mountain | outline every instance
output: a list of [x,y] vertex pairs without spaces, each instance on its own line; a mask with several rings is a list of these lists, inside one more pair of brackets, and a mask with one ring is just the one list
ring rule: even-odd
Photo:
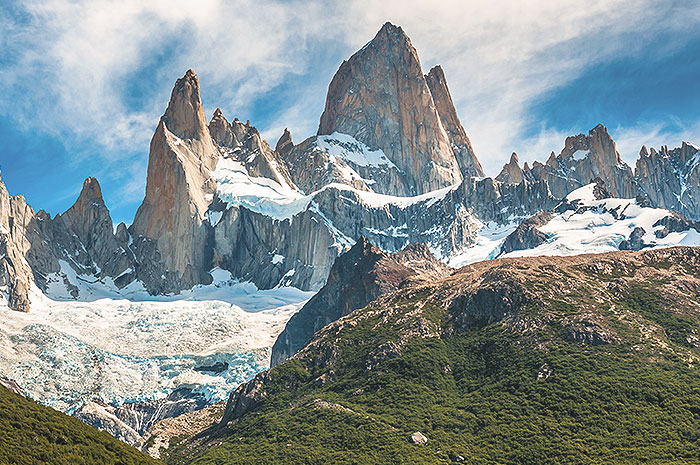
[[451,146],[456,158],[462,174],[463,178],[474,177],[484,177],[485,175],[480,163],[476,156],[469,139],[457,115],[447,84],[446,78],[441,66],[437,65],[431,69],[425,77],[435,104],[441,123],[447,134]]
[[670,150],[665,146],[658,151],[652,147],[650,151],[644,146],[641,150],[635,166],[635,173],[641,193],[651,204],[676,211],[693,219],[700,220],[700,193],[698,189],[699,182],[700,148],[683,141],[681,147]]
[[164,265],[170,276],[151,274],[145,279],[148,287],[164,290],[174,290],[212,281],[207,271],[211,268],[211,252],[206,246],[210,241],[211,231],[205,223],[205,214],[213,197],[216,187],[211,178],[211,173],[216,167],[220,153],[209,133],[200,95],[199,82],[195,72],[189,69],[186,74],[176,82],[167,108],[151,141],[145,199],[137,212],[130,230],[132,236],[138,240],[142,238],[155,242]]
[[604,252],[616,250],[640,250],[644,248],[666,247],[672,245],[700,245],[700,224],[690,220],[676,212],[659,208],[653,208],[635,199],[623,199],[611,197],[603,181],[599,178],[595,182],[571,192],[552,210],[543,210],[525,220],[503,241],[498,252],[499,256],[571,255],[590,252]]
[[524,181],[545,181],[554,197],[561,199],[574,190],[585,185],[598,178],[603,180],[611,196],[621,198],[641,198],[654,207],[676,211],[693,220],[700,220],[700,207],[696,199],[700,196],[698,172],[700,157],[700,149],[684,141],[680,147],[670,150],[665,146],[659,150],[642,147],[635,165],[634,171],[621,159],[614,142],[603,125],[598,125],[585,134],[567,137],[560,155],[551,154],[546,163],[534,162],[531,168],[526,164],[521,168],[515,152],[495,179],[506,184],[518,184]]
[[74,207],[53,218],[28,206],[22,197],[0,192],[1,242],[6,253],[0,260],[0,284],[7,283],[2,293],[14,309],[28,310],[32,285],[53,298],[84,299],[98,293],[85,289],[100,287],[127,298],[146,290],[150,295],[177,294],[195,286],[213,283],[212,270],[221,269],[264,290],[284,285],[315,291],[323,288],[335,260],[363,236],[387,253],[397,252],[411,243],[425,243],[442,262],[464,263],[464,257],[488,257],[494,230],[511,232],[526,218],[556,207],[569,193],[601,178],[612,196],[646,202],[652,207],[678,211],[691,220],[700,220],[700,212],[693,199],[700,194],[700,179],[697,175],[697,149],[688,143],[675,150],[642,152],[634,172],[623,162],[606,128],[600,124],[587,133],[567,138],[559,155],[521,167],[515,154],[496,178],[486,178],[465,130],[456,113],[443,69],[437,65],[424,75],[415,49],[402,29],[387,22],[370,42],[341,64],[329,86],[325,109],[320,119],[318,134],[295,144],[289,131],[284,132],[273,150],[250,122],[229,121],[218,108],[208,122],[202,105],[199,79],[192,69],[175,82],[169,102],[151,140],[145,196],[131,226],[113,225],[96,179],[88,178]]
[[[377,184],[377,192],[396,195],[412,195],[421,194],[460,182],[462,178],[460,167],[452,150],[449,137],[443,126],[429,86],[421,67],[417,52],[402,29],[387,22],[372,40],[341,65],[329,87],[325,108],[320,120],[318,135],[346,134],[366,145],[371,150],[381,150],[395,167],[398,177],[391,180],[391,184]],[[451,101],[440,102],[452,112]]]
[[[151,139],[145,195],[132,224],[113,224],[97,178],[87,178],[73,206],[53,217],[43,210],[34,210],[21,195],[11,196],[0,180],[0,311],[6,311],[0,329],[0,375],[19,381],[27,394],[137,445],[156,422],[225,399],[231,390],[268,366],[273,341],[286,325],[273,350],[273,363],[305,356],[293,355],[327,326],[372,303],[420,285],[443,281],[449,272],[440,262],[454,267],[499,257],[560,255],[698,244],[699,149],[687,143],[676,149],[642,150],[634,170],[622,161],[611,136],[603,125],[565,139],[559,154],[523,167],[514,153],[498,177],[486,177],[454,105],[443,69],[439,65],[425,72],[406,33],[388,22],[367,45],[341,64],[331,83],[317,134],[303,139],[285,130],[272,149],[255,126],[216,109],[207,121],[198,77],[192,69],[177,80]],[[257,383],[243,388],[256,393]],[[238,407],[247,409],[244,395]]]
[[553,195],[558,198],[562,198],[570,192],[589,183],[597,177],[605,180],[612,195],[616,197],[627,198],[634,198],[637,194],[632,171],[621,159],[614,142],[605,127],[601,124],[590,130],[588,134],[581,134],[567,138],[560,154],[555,156],[553,152],[545,164],[534,162],[531,168],[519,169],[517,156],[512,158],[496,179],[509,183],[520,183],[522,179],[543,180],[547,183]]
[[161,463],[116,439],[104,432],[100,432],[76,419],[27,399],[0,386],[0,462],[19,465],[40,463],[45,464],[103,464],[140,465]]
[[493,260],[464,267],[448,277],[416,283],[382,297],[323,328],[293,359],[261,374],[232,393],[221,422],[189,440],[172,445],[164,456],[167,463],[300,463],[305,462],[362,463],[569,463],[580,460],[590,463],[684,463],[697,457],[699,381],[696,364],[700,353],[700,313],[698,307],[700,248],[670,248],[657,250],[562,257],[533,257]]
[[[543,210],[524,220],[499,243],[495,243],[489,254],[491,258],[498,257],[572,255],[587,253],[666,247],[677,244],[700,246],[700,224],[689,220],[676,212],[639,205],[636,200],[611,198],[603,181],[598,178],[596,182],[575,190],[552,210]],[[333,265],[326,285],[303,306],[289,321],[272,348],[271,366],[277,365],[301,349],[322,328],[357,309],[365,306],[385,294],[396,291],[421,280],[431,280],[449,275],[451,270],[436,259],[424,244],[412,244],[395,254],[388,254],[372,244],[365,238],[361,238],[350,250],[339,257]]]
[[329,277],[324,287],[307,302],[298,313],[294,314],[272,347],[271,365],[274,366],[287,359],[299,350],[312,338],[315,333],[328,324],[373,301],[381,295],[395,291],[413,282],[423,279],[432,279],[449,274],[450,269],[436,259],[424,244],[411,244],[399,252],[388,255],[362,236],[352,248],[337,259],[330,271]]

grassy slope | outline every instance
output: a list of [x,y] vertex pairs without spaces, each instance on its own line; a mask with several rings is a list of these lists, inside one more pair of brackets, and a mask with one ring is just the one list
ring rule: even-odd
[[[440,289],[402,294],[375,311],[365,308],[363,316],[322,337],[333,344],[308,347],[302,358],[284,363],[272,371],[266,398],[259,408],[231,424],[222,435],[182,443],[170,451],[170,463],[217,464],[369,464],[450,463],[458,454],[471,464],[699,463],[700,459],[700,375],[696,337],[700,332],[697,269],[685,265],[662,261],[651,266],[630,266],[601,273],[574,267],[523,269],[525,278],[514,289],[540,298],[518,308],[518,317],[489,323],[473,321],[467,331],[454,322],[456,309],[438,305]],[[594,320],[597,331],[612,335],[614,342],[596,345],[573,341],[570,329],[583,319]],[[442,337],[406,336],[405,326],[418,318],[440,324]],[[377,348],[388,341],[401,341],[400,357],[386,357],[367,369]],[[427,446],[412,445],[407,438],[416,430],[430,438]],[[326,355],[330,346],[338,348],[332,358]]]
[[116,439],[107,433],[98,431],[76,419],[15,394],[0,386],[0,464],[23,465],[47,464],[74,465],[118,464],[122,465],[141,464],[157,464],[161,462],[155,460]]

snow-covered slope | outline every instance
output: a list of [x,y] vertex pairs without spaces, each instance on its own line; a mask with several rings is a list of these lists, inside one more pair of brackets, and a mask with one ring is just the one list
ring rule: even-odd
[[592,183],[571,192],[552,213],[537,216],[542,218],[539,222],[528,226],[531,230],[539,231],[541,239],[534,244],[522,239],[518,250],[504,250],[503,245],[509,236],[517,233],[518,222],[500,226],[492,224],[483,225],[475,244],[450,260],[450,265],[456,267],[499,256],[507,257],[549,255],[570,255],[605,252],[629,248],[643,248],[666,247],[677,245],[700,246],[700,233],[693,228],[693,223],[668,210],[641,206],[636,199],[596,198],[596,184]]
[[126,402],[143,401],[163,398],[176,389],[185,387],[213,402],[221,400],[235,387],[269,365],[270,348],[288,320],[312,294],[292,288],[282,288],[260,291],[253,284],[236,282],[227,274],[217,270],[213,285],[197,287],[178,296],[149,297],[144,291],[134,291],[128,300],[111,294],[111,290],[87,284],[81,290],[82,301],[65,301],[50,299],[35,288],[32,293],[32,312],[23,314],[0,305],[0,374],[17,381],[27,395],[34,399],[63,411],[72,412],[87,402],[96,401],[116,406]]

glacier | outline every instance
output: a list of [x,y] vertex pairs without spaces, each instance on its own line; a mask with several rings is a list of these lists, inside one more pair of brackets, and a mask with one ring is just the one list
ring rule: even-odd
[[[128,298],[103,283],[88,282],[83,276],[79,300],[69,299],[55,284],[46,296],[37,287],[31,291],[32,313],[22,313],[10,310],[4,302],[0,302],[0,373],[18,382],[25,394],[37,401],[68,413],[89,402],[96,401],[115,406],[122,404],[163,398],[176,389],[185,387],[202,394],[210,402],[223,401],[231,390],[269,366],[270,348],[288,320],[314,293],[283,287],[261,291],[250,283],[240,283],[221,270],[213,270],[214,283],[195,287],[178,295],[152,296],[138,289],[123,290]],[[217,364],[226,369],[213,371],[209,368]]]

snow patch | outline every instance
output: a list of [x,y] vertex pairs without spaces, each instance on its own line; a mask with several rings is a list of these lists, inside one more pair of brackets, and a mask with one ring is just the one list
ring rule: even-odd
[[383,167],[396,168],[393,162],[387,158],[382,150],[372,150],[362,142],[358,141],[350,135],[335,132],[330,135],[325,135],[317,136],[315,143],[318,148],[332,156],[335,156],[358,166],[367,167]]
[[577,160],[575,161],[580,161],[586,158],[590,155],[590,151],[586,150],[577,150],[571,155],[572,159]]
[[230,206],[242,206],[248,209],[274,218],[281,219],[289,218],[305,209],[309,202],[309,198],[287,186],[283,186],[275,181],[267,178],[250,176],[242,163],[228,158],[220,158],[213,175],[217,185],[217,193],[220,199]]

